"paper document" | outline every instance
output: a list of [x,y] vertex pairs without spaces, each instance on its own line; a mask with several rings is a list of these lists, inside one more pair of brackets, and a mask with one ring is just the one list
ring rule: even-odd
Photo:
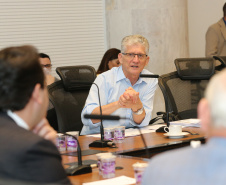
[[185,127],[200,127],[200,119],[186,119],[182,120],[174,121],[170,122],[170,125],[181,125]]
[[[156,129],[162,126],[162,123],[160,126],[160,124],[158,125],[151,125],[144,127],[140,128],[140,129],[142,133],[143,134],[148,133],[155,132]],[[127,128],[129,129],[125,129],[125,137],[128,137],[140,135],[140,134],[139,130],[135,128],[136,129],[132,128]],[[89,137],[96,137],[100,138],[101,137],[100,134],[93,134],[91,135],[86,135]]]
[[83,185],[117,185],[115,184],[120,185],[126,185],[135,184],[136,182],[134,178],[132,178],[125,176],[119,176],[121,177],[117,177],[105,180],[95,181],[96,182],[83,183]]

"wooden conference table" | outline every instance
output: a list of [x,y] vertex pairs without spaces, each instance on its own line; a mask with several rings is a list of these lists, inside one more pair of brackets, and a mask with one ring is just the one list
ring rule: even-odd
[[[144,134],[144,139],[145,139],[150,156],[148,157],[141,137],[139,136],[125,138],[124,143],[117,143],[117,148],[94,148],[87,146],[93,141],[98,139],[94,137],[83,136],[79,136],[79,140],[81,147],[82,151],[85,150],[99,150],[107,152],[111,152],[117,155],[116,162],[116,166],[120,166],[124,168],[120,170],[116,170],[116,177],[124,175],[130,177],[134,177],[134,173],[132,165],[137,162],[148,162],[148,158],[149,158],[161,152],[189,145],[191,140],[200,140],[205,143],[205,134],[198,128],[187,128],[183,130],[187,130],[199,133],[199,135],[194,135],[188,134],[185,138],[171,139],[164,136],[163,133],[155,133],[157,132],[152,133]],[[85,182],[90,182],[104,179],[100,176],[97,168],[93,168],[93,172],[86,174],[74,176],[69,176],[69,178],[73,184],[81,184]],[[77,162],[77,157],[73,156],[62,155],[63,164]],[[97,160],[96,154],[90,155],[82,156],[82,160]],[[66,169],[69,165],[64,165]]]

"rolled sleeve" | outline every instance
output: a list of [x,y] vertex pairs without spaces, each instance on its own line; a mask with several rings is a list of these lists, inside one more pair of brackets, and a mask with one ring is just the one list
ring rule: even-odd
[[[96,130],[100,131],[96,128],[100,127],[100,122],[98,123],[92,124],[94,123],[90,120],[92,119],[85,119],[84,116],[86,114],[91,114],[96,107],[99,107],[99,103],[98,90],[95,84],[98,86],[100,91],[101,96],[102,98],[103,94],[101,91],[101,89],[104,89],[103,84],[103,80],[101,76],[102,75],[99,75],[92,86],[91,85],[90,91],[88,96],[84,107],[81,114],[81,119],[84,126],[82,130],[81,135],[85,135],[90,133],[88,132],[92,130],[94,131]],[[103,105],[105,104],[100,103]]]
[[90,120],[92,119],[85,119],[84,116],[86,114],[91,114],[94,109],[100,105],[92,104],[91,104],[86,106],[85,106],[82,112],[81,116],[82,122],[85,126],[89,126],[91,130],[92,129],[96,128],[100,126],[100,123],[98,123],[92,124],[94,123]]

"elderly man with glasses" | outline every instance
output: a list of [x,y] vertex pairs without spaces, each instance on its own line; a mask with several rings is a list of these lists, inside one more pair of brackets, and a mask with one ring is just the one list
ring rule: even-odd
[[[157,79],[149,78],[140,78],[140,74],[153,74],[144,68],[149,63],[149,58],[148,54],[149,50],[149,44],[146,38],[140,35],[131,35],[123,38],[121,45],[121,52],[118,56],[119,60],[122,65],[119,67],[115,67],[108,71],[101,74],[96,78],[95,82],[98,86],[100,90],[100,97],[102,112],[103,115],[116,115],[127,118],[126,120],[122,120],[118,122],[106,120],[103,121],[103,126],[106,127],[125,126],[127,128],[136,126],[140,126],[140,127],[148,125],[151,118],[151,114],[153,107],[154,94],[157,87]],[[90,119],[84,119],[83,114],[100,114],[100,107],[97,87],[93,85],[90,90],[86,103],[82,112],[82,121],[84,125],[81,134],[84,135],[96,133],[100,133],[100,120]]]

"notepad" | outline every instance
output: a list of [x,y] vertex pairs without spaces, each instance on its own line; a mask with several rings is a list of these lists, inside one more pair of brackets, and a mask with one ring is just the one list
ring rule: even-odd
[[132,178],[125,176],[119,176],[121,177],[117,177],[109,179],[103,180],[92,182],[87,183],[83,183],[83,185],[107,185],[105,184],[110,185],[116,185],[114,184],[126,185],[135,184],[136,182],[137,181],[133,178]]
[[186,127],[200,127],[200,119],[186,119],[182,120],[174,121],[170,122],[170,125],[180,125]]
[[[125,130],[125,137],[131,137],[135,136],[140,135],[140,133],[138,129],[130,128],[129,128]],[[150,127],[142,127],[144,128],[140,128],[141,132],[142,132],[142,134],[148,133],[155,132],[155,129],[151,129]],[[87,135],[87,137],[96,137],[100,138],[102,136],[99,134],[93,134],[91,135]],[[154,126],[153,128],[155,128]]]

